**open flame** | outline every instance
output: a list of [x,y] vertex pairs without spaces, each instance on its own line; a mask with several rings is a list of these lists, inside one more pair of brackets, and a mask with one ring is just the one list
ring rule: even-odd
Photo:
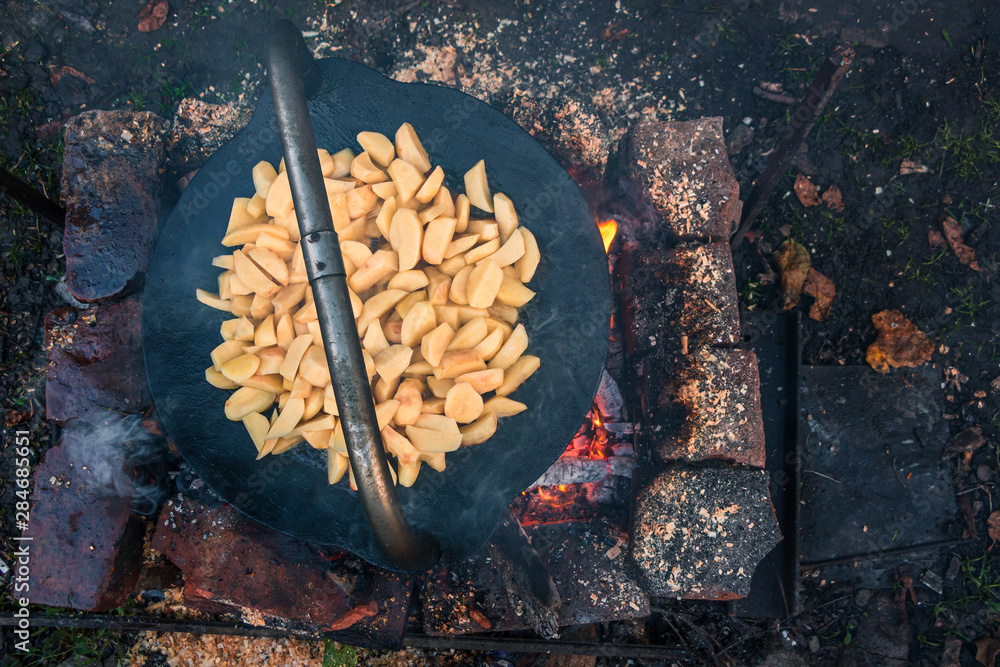
[[606,252],[608,252],[611,244],[617,232],[617,222],[613,219],[609,219],[609,220],[597,223],[603,242]]

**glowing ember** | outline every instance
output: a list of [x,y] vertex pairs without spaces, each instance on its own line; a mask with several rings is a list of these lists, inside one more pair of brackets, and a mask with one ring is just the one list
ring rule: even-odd
[[608,251],[613,240],[617,232],[617,222],[613,219],[612,219],[598,223],[599,230],[602,237],[606,252]]

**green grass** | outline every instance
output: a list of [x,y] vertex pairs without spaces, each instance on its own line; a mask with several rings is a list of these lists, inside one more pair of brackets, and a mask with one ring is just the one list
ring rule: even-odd
[[[961,179],[982,178],[982,168],[1000,164],[1000,141],[988,118],[978,129],[959,129],[946,120],[938,127],[935,142],[940,148],[943,154],[942,172],[946,169],[953,170]],[[989,107],[986,112],[991,115],[995,112]]]
[[987,553],[977,558],[966,557],[962,558],[961,575],[962,579],[961,583],[969,594],[940,601],[935,606],[933,611],[935,618],[939,618],[949,610],[953,612],[968,609],[974,606],[983,606],[991,617],[1000,614],[1000,571],[994,570],[994,564]]

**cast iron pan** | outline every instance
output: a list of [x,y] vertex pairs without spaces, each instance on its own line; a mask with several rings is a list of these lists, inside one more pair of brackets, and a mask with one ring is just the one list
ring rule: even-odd
[[[368,129],[392,136],[403,122],[413,123],[434,165],[441,165],[448,176],[445,183],[454,194],[463,191],[462,175],[480,159],[485,159],[492,192],[506,192],[517,205],[521,223],[534,231],[543,257],[530,287],[538,293],[520,312],[530,339],[528,352],[541,357],[541,368],[513,395],[530,410],[501,421],[497,434],[486,443],[447,454],[447,469],[440,474],[424,466],[414,487],[397,489],[407,518],[414,529],[437,540],[444,564],[466,560],[487,541],[511,500],[541,475],[562,453],[589,409],[605,359],[610,315],[610,291],[607,261],[598,231],[577,186],[553,158],[517,125],[487,105],[461,92],[439,86],[398,83],[358,64],[338,58],[315,61],[322,81],[308,102],[317,144],[334,152],[348,146],[359,152],[355,136]],[[232,251],[221,246],[233,199],[254,193],[250,168],[262,159],[277,165],[282,155],[271,95],[264,92],[247,127],[216,152],[188,185],[162,230],[152,258],[143,303],[143,338],[149,386],[167,431],[189,464],[222,499],[269,527],[307,541],[344,548],[377,565],[395,570],[378,544],[357,496],[345,483],[327,485],[325,453],[302,444],[285,454],[258,461],[243,424],[225,419],[223,405],[231,392],[213,388],[203,379],[210,352],[221,340],[218,326],[228,316],[195,300],[196,287],[216,292],[218,269],[210,264],[214,256]]]

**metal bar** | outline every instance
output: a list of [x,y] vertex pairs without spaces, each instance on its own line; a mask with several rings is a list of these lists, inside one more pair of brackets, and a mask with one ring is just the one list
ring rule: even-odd
[[889,557],[906,555],[928,551],[933,551],[949,547],[957,546],[976,541],[972,538],[960,538],[932,542],[920,545],[862,553],[843,557],[811,562],[804,562],[800,564],[800,571],[809,571],[833,566],[849,564],[860,561],[878,560]]
[[853,48],[845,41],[835,46],[830,56],[823,62],[817,75],[797,109],[788,128],[769,159],[763,174],[745,201],[740,226],[730,239],[731,249],[737,248],[768,200],[777,184],[832,96],[841,80],[851,67],[855,56]]
[[9,196],[21,204],[28,207],[37,214],[60,226],[64,226],[66,213],[63,207],[40,193],[6,170],[0,168],[0,191]]
[[310,283],[313,290],[328,363],[349,456],[363,507],[380,546],[394,566],[407,572],[428,569],[439,558],[439,549],[431,539],[414,533],[406,518],[391,478],[379,430],[357,329],[350,301],[343,262],[327,199],[312,126],[306,101],[303,74],[314,71],[300,31],[288,20],[278,20],[270,26],[265,44],[264,59],[302,242],[302,248]]
[[575,642],[520,638],[476,636],[432,637],[423,635],[404,635],[403,646],[441,650],[465,650],[480,651],[497,650],[506,652],[575,655],[691,661],[693,656],[690,650],[681,647],[629,644]]

